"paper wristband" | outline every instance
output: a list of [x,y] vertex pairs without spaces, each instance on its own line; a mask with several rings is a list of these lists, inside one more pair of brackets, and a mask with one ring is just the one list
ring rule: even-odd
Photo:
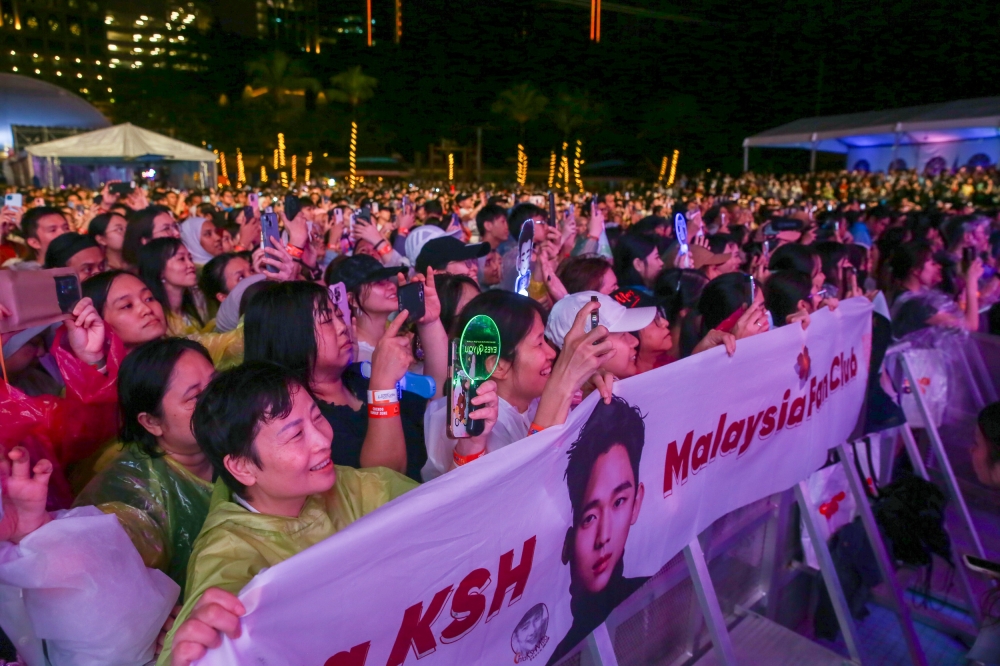
[[453,459],[457,467],[458,466],[462,466],[472,461],[481,457],[486,454],[485,447],[483,450],[477,453],[466,456],[460,455],[455,449],[453,452]]
[[528,432],[528,436],[538,433],[545,429],[545,427],[541,426],[534,422],[532,422]]
[[368,404],[378,404],[399,403],[399,395],[396,389],[395,389],[379,390],[370,390],[367,392]]
[[288,244],[285,249],[290,256],[294,259],[301,259],[304,254],[304,249]]
[[398,402],[395,403],[369,404],[368,411],[370,418],[392,418],[400,415],[400,408]]

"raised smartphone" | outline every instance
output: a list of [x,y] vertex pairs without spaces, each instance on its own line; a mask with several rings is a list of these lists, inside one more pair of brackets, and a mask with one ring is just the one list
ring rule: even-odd
[[420,282],[414,282],[398,288],[397,292],[398,306],[399,311],[408,310],[408,320],[413,323],[424,317],[425,313],[424,292],[424,285]]

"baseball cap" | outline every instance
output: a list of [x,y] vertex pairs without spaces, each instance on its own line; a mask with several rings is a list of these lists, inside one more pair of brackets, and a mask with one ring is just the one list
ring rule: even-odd
[[385,267],[379,261],[368,255],[356,255],[345,258],[338,263],[331,265],[327,278],[329,285],[338,282],[343,282],[348,290],[352,290],[363,284],[372,283],[394,278],[402,270],[399,266]]
[[417,260],[425,244],[434,239],[446,236],[453,236],[462,234],[461,229],[449,234],[441,228],[432,224],[424,224],[424,225],[413,228],[407,236],[405,242],[405,254],[410,266],[416,266]]
[[432,267],[436,270],[443,270],[448,263],[482,257],[490,252],[491,246],[487,243],[471,244],[467,245],[460,240],[451,236],[443,236],[427,241],[419,253],[415,266],[418,273],[425,273],[428,266]]
[[595,291],[584,291],[568,295],[555,303],[549,315],[545,331],[546,337],[558,348],[562,349],[566,334],[571,329],[578,312],[596,296],[600,304],[599,315],[599,324],[605,326],[611,333],[623,333],[641,330],[653,322],[657,312],[656,307],[643,307],[627,308],[611,297]]
[[[696,270],[706,266],[720,265],[725,263],[731,259],[732,255],[723,253],[719,254],[712,253],[710,250],[699,245],[689,244],[688,248],[693,260],[693,268]],[[663,258],[666,269],[677,268],[676,262],[679,249],[679,244],[675,243],[667,252]]]

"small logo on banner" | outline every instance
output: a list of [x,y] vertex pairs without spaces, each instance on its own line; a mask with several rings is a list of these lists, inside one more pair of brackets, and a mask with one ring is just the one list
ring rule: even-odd
[[795,369],[801,381],[805,382],[811,374],[811,361],[807,347],[803,345],[802,352],[798,355]]
[[538,603],[526,612],[517,625],[511,637],[511,647],[515,654],[514,663],[524,663],[533,659],[542,651],[549,641],[547,634],[549,619],[549,613],[544,603]]

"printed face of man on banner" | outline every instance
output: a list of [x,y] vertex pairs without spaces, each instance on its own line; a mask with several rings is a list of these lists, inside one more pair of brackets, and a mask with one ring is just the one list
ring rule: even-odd
[[563,564],[570,564],[573,624],[567,635],[558,646],[549,664],[560,658],[606,618],[609,612],[645,582],[646,578],[627,579],[623,576],[625,547],[631,527],[638,519],[644,496],[644,486],[638,475],[645,434],[643,417],[638,409],[616,396],[609,405],[599,402],[569,452],[566,480],[573,512],[573,523],[566,533],[562,554]]

